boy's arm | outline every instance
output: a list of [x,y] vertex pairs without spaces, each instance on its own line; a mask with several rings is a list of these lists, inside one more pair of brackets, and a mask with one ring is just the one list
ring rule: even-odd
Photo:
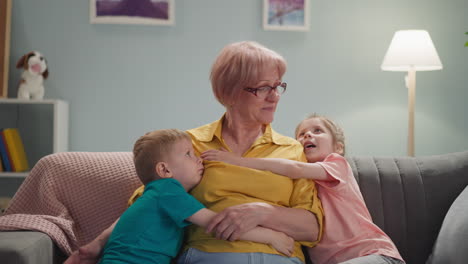
[[285,159],[275,158],[246,158],[237,156],[233,153],[225,151],[215,150],[209,150],[202,153],[201,157],[206,160],[215,160],[224,162],[239,166],[260,170],[265,170],[288,177],[293,179],[304,178],[316,180],[327,180],[328,178],[325,170],[320,165],[313,163],[307,163]]
[[80,247],[76,252],[75,250],[63,264],[94,264],[98,262],[103,249],[109,238],[115,226],[119,219],[117,219],[113,224],[106,229],[92,241],[85,245]]
[[[292,238],[281,232],[278,232],[271,229],[257,226],[251,230],[241,235],[240,238],[242,240],[246,240],[265,244],[269,244],[273,246],[276,250],[290,257],[294,250],[294,241]],[[203,227],[207,227],[210,221],[216,214],[216,213],[208,209],[203,208],[191,216],[185,219],[199,226]]]

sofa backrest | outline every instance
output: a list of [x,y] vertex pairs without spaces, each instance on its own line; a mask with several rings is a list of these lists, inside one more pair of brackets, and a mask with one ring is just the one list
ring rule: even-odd
[[[406,262],[412,264],[424,264],[431,252],[443,220],[451,204],[468,184],[468,151],[435,156],[421,157],[347,157],[360,187],[364,198],[375,223],[380,227],[392,238]],[[67,152],[49,155],[38,162],[13,199],[8,214],[43,214],[72,221],[76,236],[76,244],[82,245],[94,238],[114,221],[126,208],[127,200],[136,188],[141,185],[136,175],[130,152]],[[50,195],[52,189],[54,195]]]
[[347,157],[352,168],[366,203],[375,223],[381,228],[392,238],[406,262],[413,264],[425,263],[431,252],[444,218],[452,203],[468,184],[468,151],[443,155],[419,157]]

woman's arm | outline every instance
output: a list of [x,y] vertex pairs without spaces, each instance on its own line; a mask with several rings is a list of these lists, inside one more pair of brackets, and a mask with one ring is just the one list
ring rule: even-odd
[[[214,217],[206,229],[207,232],[215,232],[217,237],[222,239],[237,240],[241,234],[259,225],[285,233],[293,238],[297,241],[317,241],[320,232],[318,220],[314,214],[307,210],[300,208],[291,208],[271,205],[266,203],[247,203],[230,207],[225,209]],[[304,178],[324,180],[327,176],[323,168],[318,164],[295,161],[286,159],[270,158],[245,158],[237,156],[231,152],[215,150],[209,150],[201,153],[202,158],[208,160],[217,160],[240,166],[261,170],[267,170],[293,178]]]
[[[268,228],[256,227],[240,235],[239,240],[246,240],[266,244],[272,245],[275,249],[284,254],[290,257],[294,250],[294,241],[292,238],[281,232],[278,232]],[[211,219],[216,216],[216,213],[208,209],[203,208],[185,220],[187,220],[202,227],[207,227]]]
[[297,241],[317,241],[319,234],[319,227],[318,222],[314,214],[304,209],[298,208],[291,208],[275,206],[265,203],[247,203],[234,206],[228,207],[214,217],[206,228],[206,232],[215,232],[217,238],[228,240],[237,240],[241,235],[257,226],[261,226],[285,233]]
[[294,179],[303,178],[317,180],[327,180],[328,178],[325,170],[320,165],[313,163],[308,163],[285,159],[275,158],[246,158],[237,156],[233,153],[222,150],[209,150],[201,153],[201,158],[205,160],[214,160],[229,163],[238,166],[246,167],[259,170],[265,170]]

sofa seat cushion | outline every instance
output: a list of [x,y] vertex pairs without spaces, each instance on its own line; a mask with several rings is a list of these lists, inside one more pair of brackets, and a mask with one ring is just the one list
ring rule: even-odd
[[35,263],[39,264],[44,263],[50,263],[50,260],[53,259],[53,243],[49,236],[43,233],[30,231],[18,232],[11,232],[5,231],[0,233],[0,254],[2,257],[1,263],[16,263],[20,264],[25,263]]

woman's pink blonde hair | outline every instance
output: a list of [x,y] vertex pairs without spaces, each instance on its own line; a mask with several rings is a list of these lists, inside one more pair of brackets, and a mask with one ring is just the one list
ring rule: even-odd
[[225,106],[232,105],[237,99],[242,89],[254,85],[259,81],[259,77],[268,65],[277,65],[279,76],[283,76],[286,70],[286,62],[284,58],[276,52],[267,48],[259,43],[251,41],[244,41],[230,44],[223,48],[213,64],[210,77],[213,91],[215,96],[220,103]]

